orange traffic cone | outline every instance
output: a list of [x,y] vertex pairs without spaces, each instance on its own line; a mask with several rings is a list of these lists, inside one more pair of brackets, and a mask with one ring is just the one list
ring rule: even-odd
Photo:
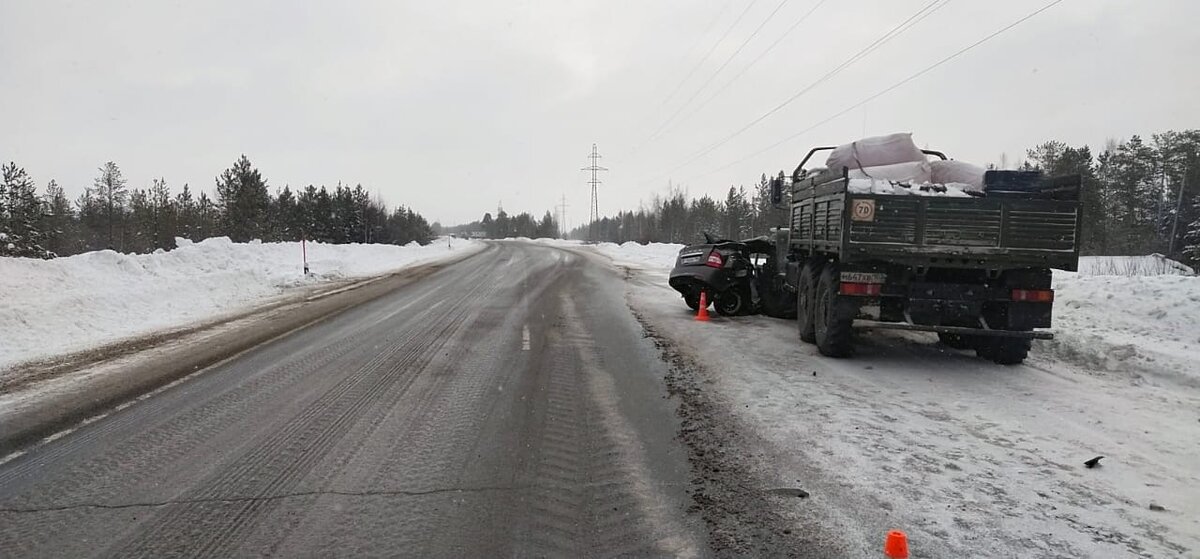
[[891,559],[908,559],[909,557],[907,538],[904,532],[897,530],[892,530],[887,535],[884,550],[885,556]]
[[695,320],[700,321],[709,321],[708,306],[708,302],[706,292],[702,290],[700,296],[698,313],[696,316]]

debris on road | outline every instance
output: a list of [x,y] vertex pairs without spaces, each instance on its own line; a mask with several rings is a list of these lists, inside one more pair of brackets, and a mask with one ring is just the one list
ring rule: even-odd
[[809,497],[809,493],[803,489],[797,488],[775,488],[767,491],[768,493],[778,495],[791,497],[795,497],[803,499]]

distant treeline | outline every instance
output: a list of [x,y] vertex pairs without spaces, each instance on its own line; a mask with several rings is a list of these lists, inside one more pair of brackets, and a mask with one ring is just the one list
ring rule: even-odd
[[[1088,146],[1071,146],[1061,141],[1048,141],[1028,150],[1025,161],[1016,166],[1022,169],[1038,169],[1049,175],[1081,174],[1083,184],[1081,194],[1083,213],[1081,248],[1085,255],[1130,255],[1160,253],[1179,260],[1200,261],[1200,129],[1153,134],[1148,142],[1137,135],[1124,142],[1110,141],[1097,157]],[[787,225],[788,212],[770,207],[768,174],[763,174],[751,188],[730,186],[724,201],[706,196],[692,198],[679,188],[671,188],[665,196],[655,196],[647,207],[603,218],[594,224],[597,240],[613,242],[654,242],[697,243],[704,231],[730,238],[744,238],[768,233],[770,228]],[[569,231],[570,238],[592,239],[592,224],[586,224]]]
[[227,236],[238,243],[256,239],[269,242],[308,240],[330,243],[351,243],[426,244],[434,238],[434,230],[422,216],[403,206],[390,210],[380,199],[371,197],[360,184],[352,188],[340,184],[333,188],[309,186],[293,191],[287,186],[270,194],[266,180],[244,155],[216,178],[215,199],[204,192],[194,193],[187,184],[174,195],[164,179],[154,179],[148,188],[129,189],[120,169],[113,161],[103,164],[92,186],[72,202],[61,187],[52,179],[40,194],[28,173],[13,162],[3,166],[3,180],[0,184],[0,256],[50,258],[103,249],[139,253],[175,248],[175,236],[197,241],[213,236]]
[[[738,239],[767,234],[772,227],[787,227],[789,212],[785,209],[776,209],[770,204],[768,175],[764,173],[749,190],[744,186],[730,187],[723,201],[706,195],[692,199],[683,189],[671,187],[665,195],[655,195],[647,206],[634,211],[625,211],[611,217],[603,217],[594,224],[585,224],[570,230],[568,237],[577,239],[616,242],[653,242],[690,243],[699,242],[704,232],[732,239]],[[780,171],[777,175],[781,177],[785,174]]]
[[482,233],[488,238],[498,239],[519,237],[536,238],[555,238],[559,236],[559,227],[556,219],[547,211],[540,220],[525,212],[510,217],[503,209],[499,209],[495,217],[490,213],[485,213],[481,220],[446,228],[444,232],[456,234],[467,235],[473,233]]

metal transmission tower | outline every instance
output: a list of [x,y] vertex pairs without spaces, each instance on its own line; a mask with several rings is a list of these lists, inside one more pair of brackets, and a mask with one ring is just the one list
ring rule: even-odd
[[563,193],[561,197],[561,203],[557,206],[558,212],[558,222],[559,236],[564,239],[567,238],[568,227],[566,221],[566,212],[568,205],[565,198],[565,193]]
[[590,218],[589,231],[590,242],[598,242],[596,229],[599,218],[598,212],[597,187],[601,182],[596,174],[600,171],[606,171],[609,169],[598,166],[598,160],[602,157],[598,152],[597,145],[593,143],[592,152],[588,157],[591,161],[591,165],[580,170],[591,171],[591,177],[589,181],[591,188]]

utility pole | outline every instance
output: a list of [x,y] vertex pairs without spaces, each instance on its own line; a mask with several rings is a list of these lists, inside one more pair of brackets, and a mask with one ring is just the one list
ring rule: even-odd
[[592,152],[588,157],[591,161],[591,165],[580,170],[591,171],[591,177],[589,183],[591,187],[591,194],[590,217],[589,231],[590,241],[594,243],[598,241],[596,228],[599,217],[598,212],[597,187],[601,182],[596,174],[600,171],[606,171],[609,169],[598,166],[598,160],[602,157],[598,152],[597,145],[593,143]]
[[565,239],[568,231],[566,221],[566,210],[568,206],[565,199],[565,193],[563,193],[561,197],[561,202],[558,207],[559,219],[558,225],[559,229],[559,236]]
[[1190,160],[1187,165],[1185,164],[1178,196],[1177,205],[1172,225],[1167,256],[1170,258],[1174,255],[1174,251],[1179,220],[1184,198],[1184,194],[1187,184],[1187,177],[1190,164]]

